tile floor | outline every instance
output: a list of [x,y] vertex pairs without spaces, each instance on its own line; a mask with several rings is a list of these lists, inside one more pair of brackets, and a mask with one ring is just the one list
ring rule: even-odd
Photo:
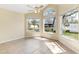
[[73,54],[76,52],[74,52],[68,48],[58,41],[56,40],[52,40],[40,37],[33,37],[35,38],[30,38],[20,39],[12,41],[6,43],[0,44],[0,54]]

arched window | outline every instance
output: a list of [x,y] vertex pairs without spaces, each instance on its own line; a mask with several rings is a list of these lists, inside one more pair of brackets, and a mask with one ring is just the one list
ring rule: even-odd
[[55,26],[56,22],[55,24],[56,20],[56,11],[55,10],[51,8],[47,8],[43,13],[44,21],[44,32],[51,32],[55,33],[56,31],[56,24]]
[[43,16],[51,16],[55,14],[57,12],[55,10],[51,8],[48,8],[44,11]]

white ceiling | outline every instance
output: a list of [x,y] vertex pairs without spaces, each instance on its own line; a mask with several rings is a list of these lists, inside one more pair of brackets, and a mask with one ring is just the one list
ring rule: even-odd
[[[1,6],[0,4],[0,8],[7,9],[8,10],[17,12],[22,13],[29,13],[34,12],[35,9],[28,6],[29,5],[21,4],[2,4]],[[32,6],[32,5],[31,4],[31,6]],[[35,6],[35,5],[34,4],[34,6]]]

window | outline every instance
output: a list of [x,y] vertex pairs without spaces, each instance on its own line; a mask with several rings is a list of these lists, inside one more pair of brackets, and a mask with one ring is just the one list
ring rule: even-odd
[[62,34],[70,38],[74,39],[79,40],[79,36],[78,38],[79,34],[79,28],[78,30],[79,24],[79,12],[77,10],[73,10],[73,11],[68,12],[63,15],[62,18]]
[[45,16],[48,16],[56,14],[56,11],[55,10],[51,8],[48,8],[44,11],[43,16],[47,17]]
[[45,11],[43,15],[45,17],[44,20],[44,31],[47,32],[55,33],[56,31],[56,24],[55,26],[56,22],[56,16],[55,15],[56,13],[53,9],[49,8],[46,10]]
[[28,19],[28,30],[32,30],[38,32],[39,32],[39,31],[40,19]]
[[46,18],[45,21],[44,25],[45,31],[46,32],[56,32],[55,25],[54,26],[55,22],[55,17],[50,17],[52,18]]

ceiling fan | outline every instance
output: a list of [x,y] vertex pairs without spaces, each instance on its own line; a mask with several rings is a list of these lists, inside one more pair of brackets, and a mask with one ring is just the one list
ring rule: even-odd
[[35,13],[39,13],[39,12],[48,5],[44,4],[46,5],[38,4],[33,4],[31,5],[27,5],[27,7],[33,8]]

